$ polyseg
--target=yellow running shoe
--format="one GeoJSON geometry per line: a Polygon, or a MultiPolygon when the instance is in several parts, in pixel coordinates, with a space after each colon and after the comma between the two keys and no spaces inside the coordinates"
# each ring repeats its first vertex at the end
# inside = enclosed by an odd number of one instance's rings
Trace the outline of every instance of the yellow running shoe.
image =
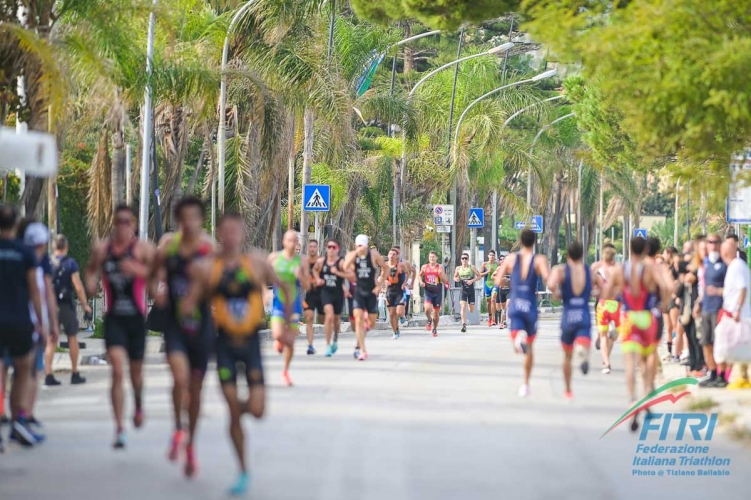
{"type": "Polygon", "coordinates": [[[738,379],[733,382],[727,385],[727,389],[732,390],[734,390],[751,389],[751,382],[745,379],[738,379]]]}

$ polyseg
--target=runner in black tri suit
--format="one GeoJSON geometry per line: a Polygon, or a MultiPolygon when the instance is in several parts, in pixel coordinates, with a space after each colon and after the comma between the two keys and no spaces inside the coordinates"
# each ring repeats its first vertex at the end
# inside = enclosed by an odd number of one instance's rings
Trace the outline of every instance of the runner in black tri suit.
{"type": "MultiPolygon", "coordinates": [[[[188,314],[203,300],[210,300],[217,334],[216,341],[217,367],[223,393],[227,402],[230,415],[229,431],[240,466],[240,474],[230,490],[231,494],[238,496],[246,493],[250,480],[246,458],[244,435],[241,420],[243,414],[248,413],[259,419],[263,416],[265,408],[265,393],[259,329],[265,325],[263,293],[268,283],[287,290],[287,284],[280,281],[267,260],[267,256],[258,252],[243,255],[242,250],[245,239],[244,221],[238,214],[225,214],[219,222],[217,235],[221,245],[221,252],[214,258],[203,259],[191,268],[191,286],[189,294],[182,302],[183,313],[188,314]],[[249,387],[249,397],[241,400],[238,395],[237,380],[239,363],[243,366],[244,375],[249,387]]],[[[290,303],[285,314],[291,318],[292,308],[290,303]]]]}
{"type": "MultiPolygon", "coordinates": [[[[321,299],[321,294],[324,283],[322,278],[311,280],[310,288],[306,291],[303,305],[308,345],[307,354],[312,355],[316,353],[313,343],[314,337],[314,325],[316,313],[318,314],[319,318],[324,315],[323,305],[321,299]]],[[[313,270],[319,258],[319,245],[317,240],[313,239],[309,239],[308,244],[308,253],[307,258],[309,269],[309,275],[313,277],[313,270]]]]}
{"type": "Polygon", "coordinates": [[[330,358],[338,349],[338,337],[341,326],[341,316],[344,304],[345,296],[350,295],[345,280],[346,273],[343,269],[343,260],[339,255],[339,244],[333,240],[329,240],[326,245],[326,255],[318,259],[313,270],[314,280],[323,282],[321,293],[321,301],[325,317],[324,322],[327,348],[325,355],[330,358]],[[332,332],[334,338],[331,342],[332,332]]]}
{"type": "Polygon", "coordinates": [[[399,254],[398,249],[393,248],[389,251],[388,260],[388,272],[386,276],[387,287],[386,298],[390,321],[394,339],[400,338],[399,319],[404,316],[406,279],[408,272],[406,267],[403,263],[399,261],[399,254]]]}
{"type": "Polygon", "coordinates": [[[356,285],[353,300],[353,306],[357,344],[354,354],[355,359],[363,361],[368,359],[368,354],[365,344],[365,322],[367,317],[371,325],[375,325],[378,315],[378,307],[377,296],[381,289],[384,276],[388,273],[388,267],[379,253],[376,249],[368,249],[368,237],[364,235],[358,235],[355,240],[356,250],[349,252],[345,260],[344,267],[347,271],[348,277],[351,281],[355,281],[356,285]],[[380,267],[381,273],[376,281],[376,271],[380,267]]]}
{"type": "Polygon", "coordinates": [[[114,230],[110,241],[96,243],[93,247],[85,278],[88,295],[93,297],[97,292],[100,273],[105,296],[106,311],[104,319],[104,332],[108,358],[112,372],[112,386],[111,395],[116,427],[116,437],[114,447],[120,449],[125,447],[126,441],[123,418],[125,401],[123,385],[125,359],[129,359],[130,377],[134,392],[135,410],[133,420],[135,428],[142,427],[144,420],[142,397],[143,380],[142,371],[146,337],[146,287],[153,268],[155,249],[150,243],[137,240],[134,233],[136,219],[131,207],[124,205],[116,208],[114,215],[114,230]]]}
{"type": "Polygon", "coordinates": [[[185,475],[191,477],[196,473],[196,462],[194,452],[195,435],[200,414],[201,391],[210,353],[213,327],[208,302],[200,302],[189,315],[184,314],[180,304],[190,288],[190,268],[193,263],[213,254],[213,242],[203,228],[205,213],[203,202],[198,197],[188,196],[179,201],[174,211],[180,232],[165,235],[160,243],[157,255],[157,265],[160,272],[154,280],[166,282],[166,294],[157,295],[157,306],[168,305],[168,318],[164,334],[167,357],[174,380],[172,393],[175,429],[168,456],[171,461],[177,460],[184,435],[182,419],[182,409],[187,402],[189,421],[189,429],[186,453],[185,475]]]}

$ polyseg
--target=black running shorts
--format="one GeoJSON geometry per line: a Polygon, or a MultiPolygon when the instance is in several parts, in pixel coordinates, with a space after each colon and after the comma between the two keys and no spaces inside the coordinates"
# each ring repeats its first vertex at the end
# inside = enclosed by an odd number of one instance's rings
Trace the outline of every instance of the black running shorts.
{"type": "Polygon", "coordinates": [[[236,384],[238,372],[237,365],[242,363],[248,385],[264,385],[264,378],[259,333],[237,338],[219,332],[216,343],[217,368],[221,384],[236,384]]]}

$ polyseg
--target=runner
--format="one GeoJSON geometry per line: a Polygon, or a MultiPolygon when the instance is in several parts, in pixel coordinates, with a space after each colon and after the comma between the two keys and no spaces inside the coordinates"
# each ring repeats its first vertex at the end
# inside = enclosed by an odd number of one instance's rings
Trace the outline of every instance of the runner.
{"type": "Polygon", "coordinates": [[[343,259],[339,255],[339,244],[333,240],[329,240],[326,245],[326,255],[317,260],[314,270],[314,279],[322,278],[324,284],[321,293],[321,300],[325,317],[326,352],[325,356],[330,357],[338,351],[338,337],[341,327],[341,316],[344,304],[344,299],[349,295],[349,288],[345,283],[346,274],[342,268],[343,259]]]}
{"type": "MultiPolygon", "coordinates": [[[[58,235],[55,240],[55,248],[53,265],[53,284],[58,304],[58,313],[59,319],[68,340],[70,357],[72,365],[71,384],[75,385],[85,383],[86,379],[78,372],[79,354],[78,332],[79,327],[73,295],[77,296],[85,314],[91,316],[93,312],[88,302],[81,278],[77,261],[72,257],[68,255],[69,247],[67,238],[63,235],[58,235]]],[[[49,346],[45,354],[46,377],[45,385],[60,385],[52,373],[52,362],[55,350],[53,346],[49,346]]]]}
{"type": "Polygon", "coordinates": [[[602,358],[602,374],[611,374],[611,355],[614,344],[620,330],[621,306],[619,299],[605,299],[602,293],[616,264],[615,258],[616,250],[612,244],[606,243],[603,247],[602,260],[594,263],[591,269],[594,285],[599,297],[596,306],[596,319],[598,334],[596,341],[596,348],[601,350],[602,358]],[[604,349],[601,348],[604,341],[604,349]]]}
{"type": "Polygon", "coordinates": [[[198,422],[200,415],[201,393],[213,336],[209,305],[205,302],[198,303],[191,314],[184,314],[181,305],[191,286],[190,268],[196,263],[210,256],[214,250],[214,244],[211,238],[204,230],[205,206],[199,198],[188,195],[179,201],[173,212],[179,228],[177,233],[164,235],[157,250],[157,270],[151,289],[157,291],[156,307],[168,305],[167,319],[164,334],[167,358],[173,378],[172,402],[175,427],[168,456],[171,461],[178,461],[181,443],[185,436],[181,410],[187,405],[189,424],[184,472],[187,477],[192,477],[197,470],[194,448],[198,422]],[[158,282],[167,284],[158,294],[158,282]]]}
{"type": "Polygon", "coordinates": [[[679,262],[680,258],[675,247],[670,246],[665,249],[663,253],[663,258],[668,270],[670,279],[669,284],[671,295],[671,299],[668,305],[668,313],[665,317],[667,332],[667,346],[668,354],[662,361],[679,362],[680,353],[677,348],[673,352],[673,343],[677,341],[677,335],[681,324],[678,322],[679,310],[676,300],[676,293],[679,283],[679,262]]]}
{"type": "MultiPolygon", "coordinates": [[[[40,319],[44,317],[42,307],[42,296],[37,280],[37,260],[33,252],[16,238],[16,230],[18,214],[15,208],[9,205],[0,205],[0,296],[0,353],[8,353],[14,369],[10,396],[11,426],[10,439],[25,447],[34,446],[37,442],[27,420],[29,410],[27,402],[32,382],[34,336],[35,332],[45,342],[48,333],[40,319]],[[33,307],[37,320],[33,322],[29,313],[29,303],[33,307]]],[[[0,385],[1,408],[4,403],[5,377],[0,385]]],[[[4,448],[0,437],[0,449],[4,448]]],[[[0,365],[0,374],[5,370],[0,365]]]]}
{"type": "MultiPolygon", "coordinates": [[[[647,358],[656,348],[656,331],[657,323],[650,310],[650,294],[658,293],[658,271],[643,260],[647,249],[646,239],[637,237],[630,241],[631,260],[622,265],[615,265],[604,288],[602,298],[606,300],[622,295],[622,350],[624,354],[627,390],[632,404],[636,402],[636,366],[641,362],[643,370],[644,396],[650,393],[653,379],[647,358]]],[[[639,428],[638,413],[634,415],[631,426],[632,432],[639,428]]],[[[664,290],[659,290],[662,294],[666,305],[669,297],[664,290]]]]}
{"type": "Polygon", "coordinates": [[[462,326],[461,332],[465,334],[467,320],[466,315],[467,307],[470,312],[474,312],[475,306],[475,289],[474,284],[481,279],[480,273],[474,265],[469,263],[469,254],[463,253],[461,257],[461,265],[455,268],[454,277],[454,282],[460,282],[461,286],[461,291],[460,302],[462,326]]]}
{"type": "Polygon", "coordinates": [[[411,262],[402,258],[401,246],[395,246],[392,248],[396,249],[399,257],[399,261],[404,267],[407,273],[406,284],[404,291],[404,309],[403,307],[404,314],[399,318],[402,325],[407,324],[407,314],[409,314],[409,308],[412,291],[411,287],[417,273],[415,266],[413,266],[411,262]]]}
{"type": "MultiPolygon", "coordinates": [[[[508,297],[510,293],[510,283],[511,277],[508,273],[502,276],[500,286],[494,286],[491,295],[495,297],[497,323],[499,324],[499,329],[503,329],[507,327],[507,307],[508,297]]],[[[498,274],[500,275],[499,271],[500,267],[492,274],[494,284],[498,274]]],[[[502,254],[499,258],[499,262],[501,263],[506,259],[502,254]]]]}
{"type": "Polygon", "coordinates": [[[565,356],[563,366],[565,387],[564,398],[570,400],[574,397],[571,390],[572,368],[572,360],[575,355],[584,376],[589,372],[589,353],[591,342],[591,320],[589,308],[589,301],[592,289],[592,281],[589,267],[582,261],[583,255],[583,245],[578,241],[574,241],[567,249],[567,261],[565,265],[555,266],[547,282],[547,287],[554,292],[555,297],[563,300],[563,314],[561,322],[561,340],[565,356]]]}
{"type": "Polygon", "coordinates": [[[314,334],[314,325],[316,314],[320,317],[324,314],[323,305],[321,301],[321,292],[325,282],[322,278],[313,276],[313,269],[319,259],[319,245],[317,239],[309,239],[308,243],[307,252],[308,273],[313,279],[310,280],[309,288],[306,291],[303,303],[304,315],[308,345],[307,354],[312,356],[317,352],[313,346],[314,334]]]}
{"type": "Polygon", "coordinates": [[[487,304],[488,318],[488,327],[492,327],[496,324],[495,307],[495,300],[493,297],[494,282],[492,277],[500,264],[496,259],[496,252],[492,249],[487,253],[488,261],[483,263],[480,270],[481,276],[485,277],[484,290],[484,295],[487,304]]]}
{"type": "Polygon", "coordinates": [[[655,386],[654,382],[658,371],[661,367],[657,349],[664,333],[665,325],[663,310],[667,311],[669,302],[663,302],[663,297],[670,297],[672,291],[672,287],[670,283],[672,277],[669,270],[664,264],[660,255],[661,244],[660,240],[654,237],[649,237],[647,240],[647,252],[644,262],[654,267],[657,283],[657,291],[650,295],[650,309],[657,323],[656,328],[655,348],[646,359],[649,364],[649,372],[652,377],[651,389],[654,390],[655,386]]]}
{"type": "Polygon", "coordinates": [[[433,337],[438,337],[437,328],[441,306],[442,290],[442,284],[447,284],[449,280],[442,265],[438,261],[438,254],[434,251],[430,251],[429,256],[429,263],[422,266],[419,276],[420,280],[420,286],[425,288],[425,310],[428,320],[428,329],[432,328],[433,337]]]}
{"type": "MultiPolygon", "coordinates": [[[[231,495],[240,496],[247,492],[250,479],[246,458],[244,433],[241,422],[242,414],[249,413],[258,420],[263,416],[265,408],[265,391],[259,331],[265,323],[263,292],[267,283],[272,283],[288,295],[287,285],[278,278],[264,256],[259,253],[242,254],[242,249],[245,239],[244,221],[238,214],[224,214],[219,222],[217,234],[222,248],[215,258],[205,259],[191,267],[191,290],[181,305],[184,314],[189,315],[202,300],[209,300],[212,306],[214,324],[217,330],[216,347],[218,374],[230,414],[229,432],[240,467],[240,473],[230,490],[231,495]],[[238,364],[242,364],[249,391],[247,399],[240,400],[237,387],[238,364]]],[[[293,314],[289,303],[284,314],[287,319],[293,314]]]]}
{"type": "Polygon", "coordinates": [[[520,235],[521,251],[509,254],[502,265],[502,270],[496,277],[496,285],[500,285],[501,276],[511,274],[511,296],[509,302],[508,315],[511,338],[518,353],[525,353],[524,374],[524,382],[519,391],[519,397],[527,397],[530,392],[529,381],[533,364],[533,350],[532,346],[537,332],[537,320],[538,316],[536,292],[538,277],[547,283],[549,272],[549,267],[547,259],[544,255],[535,255],[534,250],[536,235],[530,229],[524,229],[520,235]]]}
{"type": "Polygon", "coordinates": [[[124,423],[125,395],[123,384],[126,358],[129,363],[129,370],[134,399],[133,425],[139,429],[144,422],[143,395],[143,363],[146,339],[146,291],[147,281],[151,275],[154,259],[154,249],[151,244],[137,240],[135,236],[136,220],[135,213],[128,205],[120,205],[115,209],[113,223],[114,227],[110,240],[93,244],[85,278],[87,293],[91,296],[96,295],[100,274],[105,297],[104,334],[108,360],[111,367],[111,400],[116,426],[115,449],[123,449],[127,443],[124,423]]]}
{"type": "Polygon", "coordinates": [[[303,264],[302,259],[298,251],[299,245],[299,237],[297,232],[290,230],[285,233],[282,243],[283,247],[282,251],[270,255],[268,259],[280,280],[287,285],[286,290],[278,287],[274,287],[273,306],[271,316],[271,328],[277,352],[284,354],[284,366],[282,374],[282,380],[285,385],[292,386],[292,381],[289,375],[289,369],[294,352],[294,345],[298,332],[300,315],[302,314],[301,291],[310,285],[310,278],[308,272],[309,267],[303,264]],[[286,313],[287,309],[291,309],[291,316],[286,313]]]}
{"type": "Polygon", "coordinates": [[[357,343],[353,356],[361,362],[369,358],[365,342],[365,322],[376,324],[378,311],[377,304],[377,295],[380,291],[384,277],[389,273],[389,269],[381,255],[374,249],[368,249],[369,238],[361,233],[355,240],[356,249],[348,253],[345,259],[344,268],[347,272],[348,279],[356,284],[353,296],[353,310],[357,343]],[[382,269],[376,280],[376,268],[382,269]]]}
{"type": "Polygon", "coordinates": [[[404,262],[400,262],[398,249],[393,248],[389,251],[388,258],[388,272],[386,276],[387,287],[386,294],[386,301],[394,339],[400,338],[399,319],[404,316],[404,302],[406,283],[406,277],[408,272],[404,262]]]}

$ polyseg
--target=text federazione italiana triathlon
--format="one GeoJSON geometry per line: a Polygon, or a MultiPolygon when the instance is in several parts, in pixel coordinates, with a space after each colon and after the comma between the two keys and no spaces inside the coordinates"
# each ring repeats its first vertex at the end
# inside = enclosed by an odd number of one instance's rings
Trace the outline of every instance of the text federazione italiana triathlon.
{"type": "MultiPolygon", "coordinates": [[[[729,467],[731,462],[730,458],[725,458],[713,456],[709,456],[710,446],[678,445],[669,446],[667,445],[647,445],[639,443],[636,448],[636,452],[632,465],[638,467],[657,467],[662,466],[697,467],[729,467]]],[[[726,475],[726,471],[717,470],[717,475],[726,475]]],[[[708,475],[716,475],[708,471],[708,475]]]]}

